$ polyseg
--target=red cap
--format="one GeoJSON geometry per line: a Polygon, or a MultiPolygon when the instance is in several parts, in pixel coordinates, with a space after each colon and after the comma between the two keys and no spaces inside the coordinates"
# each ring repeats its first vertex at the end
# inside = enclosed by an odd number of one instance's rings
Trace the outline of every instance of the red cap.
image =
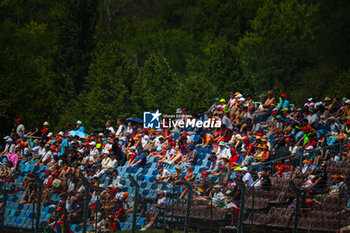
{"type": "Polygon", "coordinates": [[[147,133],[147,129],[144,129],[140,132],[144,133],[147,133]]]}
{"type": "Polygon", "coordinates": [[[68,122],[65,126],[68,127],[66,126],[70,126],[70,124],[68,122]]]}
{"type": "Polygon", "coordinates": [[[160,164],[156,167],[159,168],[163,168],[163,164],[160,164]]]}
{"type": "Polygon", "coordinates": [[[244,137],[243,140],[244,141],[249,141],[249,138],[248,137],[244,137]]]}
{"type": "Polygon", "coordinates": [[[350,124],[350,121],[347,121],[346,124],[350,124]]]}
{"type": "Polygon", "coordinates": [[[283,98],[286,98],[286,94],[281,94],[282,99],[283,98]]]}
{"type": "Polygon", "coordinates": [[[249,106],[249,110],[254,110],[254,107],[253,106],[249,106]]]}
{"type": "Polygon", "coordinates": [[[20,147],[24,147],[24,143],[20,143],[19,145],[20,147]]]}
{"type": "Polygon", "coordinates": [[[58,173],[57,172],[53,172],[52,175],[54,176],[58,176],[58,173]]]}
{"type": "Polygon", "coordinates": [[[289,137],[285,139],[286,142],[290,142],[290,138],[289,137]]]}
{"type": "Polygon", "coordinates": [[[20,144],[21,142],[21,140],[19,139],[15,141],[16,144],[20,144]]]}
{"type": "Polygon", "coordinates": [[[187,131],[183,131],[182,134],[187,135],[187,131]]]}
{"type": "Polygon", "coordinates": [[[262,136],[263,135],[260,131],[259,133],[258,131],[257,136],[262,136]]]}
{"type": "Polygon", "coordinates": [[[171,138],[172,140],[173,136],[172,134],[171,134],[167,136],[167,138],[171,138]]]}
{"type": "Polygon", "coordinates": [[[65,133],[65,136],[69,136],[70,134],[71,133],[67,133],[66,135],[65,133]]]}
{"type": "Polygon", "coordinates": [[[51,151],[52,150],[55,150],[56,149],[55,146],[50,146],[51,151]]]}
{"type": "Polygon", "coordinates": [[[45,128],[40,131],[44,133],[48,132],[48,130],[49,129],[45,128]]]}
{"type": "Polygon", "coordinates": [[[51,174],[51,170],[46,170],[45,173],[50,174],[51,174]]]}
{"type": "Polygon", "coordinates": [[[114,188],[112,189],[110,189],[109,192],[112,193],[116,193],[116,189],[114,188]]]}
{"type": "Polygon", "coordinates": [[[89,209],[96,209],[98,208],[94,205],[93,204],[90,208],[89,206],[89,209]]]}
{"type": "Polygon", "coordinates": [[[18,118],[14,121],[19,122],[22,120],[19,118],[18,118]]]}

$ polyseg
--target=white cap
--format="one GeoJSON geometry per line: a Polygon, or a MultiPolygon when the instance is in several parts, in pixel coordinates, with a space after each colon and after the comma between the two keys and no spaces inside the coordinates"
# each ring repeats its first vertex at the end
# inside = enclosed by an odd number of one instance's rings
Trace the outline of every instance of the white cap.
{"type": "Polygon", "coordinates": [[[49,137],[52,137],[53,135],[53,133],[51,132],[50,133],[49,132],[47,136],[49,137]]]}
{"type": "Polygon", "coordinates": [[[91,145],[96,146],[96,142],[93,141],[88,144],[91,146],[93,146],[91,145]]]}
{"type": "Polygon", "coordinates": [[[11,138],[9,138],[5,141],[8,142],[13,142],[13,139],[11,138]]]}
{"type": "Polygon", "coordinates": [[[305,149],[309,151],[310,150],[314,150],[314,147],[313,146],[309,146],[305,149]]]}
{"type": "Polygon", "coordinates": [[[234,97],[236,98],[241,98],[242,96],[242,94],[239,94],[234,97]]]}
{"type": "Polygon", "coordinates": [[[79,120],[75,123],[78,124],[82,125],[82,122],[79,120]]]}
{"type": "Polygon", "coordinates": [[[247,167],[243,167],[242,169],[241,167],[241,171],[246,171],[247,173],[248,169],[247,167]]]}
{"type": "Polygon", "coordinates": [[[64,136],[64,132],[62,131],[61,130],[58,134],[61,136],[64,136]]]}
{"type": "Polygon", "coordinates": [[[240,99],[239,97],[239,101],[245,101],[245,98],[241,97],[240,99]]]}
{"type": "Polygon", "coordinates": [[[2,139],[6,140],[10,138],[10,136],[6,136],[2,139]]]}
{"type": "Polygon", "coordinates": [[[312,101],[312,98],[310,98],[306,99],[310,102],[312,101]]]}

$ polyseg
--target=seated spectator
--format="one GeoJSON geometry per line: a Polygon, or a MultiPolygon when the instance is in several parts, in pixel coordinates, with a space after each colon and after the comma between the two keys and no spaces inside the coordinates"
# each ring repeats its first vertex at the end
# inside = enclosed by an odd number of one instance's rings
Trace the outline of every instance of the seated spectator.
{"type": "Polygon", "coordinates": [[[215,175],[219,174],[221,165],[220,161],[219,161],[215,155],[215,153],[212,153],[208,159],[212,162],[211,163],[210,167],[208,171],[209,174],[215,175]]]}
{"type": "Polygon", "coordinates": [[[156,221],[158,218],[161,211],[164,211],[165,207],[166,207],[167,201],[165,194],[166,194],[165,191],[161,190],[157,189],[159,190],[156,190],[157,195],[156,202],[153,207],[148,213],[148,219],[150,219],[148,223],[145,227],[141,229],[141,231],[145,231],[152,227],[155,222],[156,224],[156,221]]]}
{"type": "Polygon", "coordinates": [[[191,145],[188,145],[187,149],[187,153],[183,159],[182,158],[182,163],[186,165],[186,166],[189,165],[195,166],[197,162],[198,157],[198,153],[193,144],[189,144],[191,145]]]}
{"type": "Polygon", "coordinates": [[[182,182],[181,180],[182,178],[182,170],[180,166],[178,166],[175,168],[175,172],[174,174],[172,173],[165,178],[165,181],[172,182],[175,184],[182,182]]]}
{"type": "Polygon", "coordinates": [[[137,154],[134,160],[130,163],[128,163],[130,164],[125,166],[129,167],[134,166],[138,167],[142,167],[146,164],[147,160],[147,157],[143,150],[143,149],[140,145],[137,149],[137,154]]]}
{"type": "Polygon", "coordinates": [[[243,167],[241,170],[241,171],[243,175],[243,176],[242,180],[246,187],[251,187],[254,182],[252,177],[250,173],[249,174],[248,169],[247,167],[243,167]]]}
{"type": "Polygon", "coordinates": [[[156,178],[154,182],[166,183],[166,177],[170,175],[170,172],[166,169],[164,168],[163,164],[159,164],[157,167],[158,171],[158,175],[159,174],[157,178],[156,178]]]}
{"type": "Polygon", "coordinates": [[[220,205],[224,203],[225,199],[225,197],[221,190],[222,190],[222,186],[220,185],[215,185],[213,188],[212,192],[211,192],[209,197],[212,199],[212,204],[214,207],[218,207],[220,205]]]}

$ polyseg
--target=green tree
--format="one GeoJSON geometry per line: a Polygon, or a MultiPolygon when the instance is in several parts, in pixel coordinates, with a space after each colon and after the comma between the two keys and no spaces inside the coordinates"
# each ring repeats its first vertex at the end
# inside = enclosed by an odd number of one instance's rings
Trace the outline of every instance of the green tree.
{"type": "Polygon", "coordinates": [[[0,123],[1,133],[8,133],[14,119],[18,117],[22,118],[28,130],[32,124],[39,126],[45,121],[50,121],[55,119],[55,97],[52,85],[46,74],[46,71],[40,66],[40,62],[30,59],[26,59],[23,54],[6,51],[1,51],[0,56],[1,61],[0,68],[0,78],[1,82],[0,89],[0,123]]]}
{"type": "Polygon", "coordinates": [[[64,0],[61,4],[57,14],[57,50],[53,56],[54,63],[53,66],[53,70],[56,75],[54,79],[56,82],[58,92],[64,94],[66,100],[72,97],[75,93],[79,93],[82,89],[84,85],[84,77],[87,76],[89,67],[91,60],[91,53],[95,47],[96,43],[94,38],[96,30],[97,16],[97,9],[98,5],[96,0],[64,0]]]}
{"type": "Polygon", "coordinates": [[[90,67],[89,74],[86,78],[85,85],[85,90],[78,96],[77,100],[73,100],[60,121],[60,125],[64,125],[65,122],[73,122],[79,119],[90,129],[103,126],[106,119],[114,120],[118,117],[126,117],[134,113],[134,107],[130,100],[131,86],[138,72],[135,58],[127,56],[121,49],[118,43],[113,43],[109,45],[99,46],[95,54],[93,62],[90,67]]]}
{"type": "Polygon", "coordinates": [[[140,68],[139,74],[136,79],[134,83],[133,90],[132,99],[138,107],[137,112],[156,110],[159,109],[164,112],[169,112],[172,110],[170,106],[177,84],[174,80],[174,74],[167,61],[165,57],[161,54],[157,53],[158,54],[151,54],[149,58],[145,63],[143,67],[140,68]]]}
{"type": "Polygon", "coordinates": [[[253,32],[248,32],[239,42],[238,49],[243,75],[253,83],[254,89],[260,92],[268,89],[287,90],[291,90],[300,86],[300,81],[297,77],[312,65],[314,61],[309,44],[309,40],[312,36],[311,25],[311,18],[314,12],[314,8],[310,7],[306,4],[295,0],[282,1],[266,0],[263,6],[259,8],[256,16],[252,23],[253,32]]]}
{"type": "Polygon", "coordinates": [[[178,82],[177,90],[172,101],[171,100],[174,109],[184,107],[188,108],[191,113],[196,113],[199,111],[206,111],[209,107],[218,92],[217,85],[211,81],[207,78],[206,78],[204,74],[197,74],[199,75],[190,76],[186,77],[182,82],[178,82]]]}

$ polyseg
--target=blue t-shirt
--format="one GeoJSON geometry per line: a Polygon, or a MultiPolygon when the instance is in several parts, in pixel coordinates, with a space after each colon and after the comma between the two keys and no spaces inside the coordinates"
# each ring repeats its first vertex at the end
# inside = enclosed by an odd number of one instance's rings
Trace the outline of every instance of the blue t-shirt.
{"type": "Polygon", "coordinates": [[[138,162],[139,160],[143,161],[137,165],[142,166],[144,166],[146,164],[147,160],[146,154],[143,152],[139,153],[141,154],[137,154],[134,160],[134,163],[138,162]]]}
{"type": "Polygon", "coordinates": [[[240,164],[241,164],[244,159],[244,156],[242,155],[240,155],[238,160],[237,163],[240,164]]]}
{"type": "Polygon", "coordinates": [[[64,139],[61,144],[61,150],[59,154],[57,155],[60,156],[64,154],[64,147],[66,147],[66,151],[68,155],[69,153],[69,143],[67,139],[64,139]]]}

